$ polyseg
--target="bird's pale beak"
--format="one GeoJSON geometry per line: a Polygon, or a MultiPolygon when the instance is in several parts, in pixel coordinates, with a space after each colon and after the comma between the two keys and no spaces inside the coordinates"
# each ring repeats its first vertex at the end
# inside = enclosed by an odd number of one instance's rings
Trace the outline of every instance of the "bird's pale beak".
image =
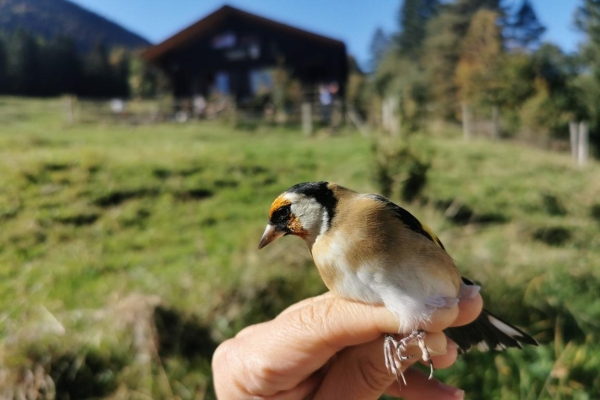
{"type": "Polygon", "coordinates": [[[281,230],[276,229],[274,225],[268,224],[258,246],[258,249],[261,249],[270,243],[274,241],[285,234],[281,230]]]}

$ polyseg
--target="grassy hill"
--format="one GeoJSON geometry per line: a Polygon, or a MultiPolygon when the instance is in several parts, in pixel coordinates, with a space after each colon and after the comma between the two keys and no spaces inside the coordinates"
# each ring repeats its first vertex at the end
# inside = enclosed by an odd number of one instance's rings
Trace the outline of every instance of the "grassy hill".
{"type": "MultiPolygon", "coordinates": [[[[259,252],[255,248],[265,225],[267,209],[275,196],[295,182],[328,179],[362,191],[376,191],[372,142],[352,132],[306,139],[299,130],[268,127],[243,129],[217,122],[177,125],[65,124],[61,102],[0,98],[0,188],[0,354],[0,387],[7,391],[28,386],[27,375],[43,388],[51,378],[59,397],[166,398],[211,398],[210,358],[216,344],[248,324],[271,318],[290,303],[325,290],[301,240],[281,240],[259,252]]],[[[468,143],[450,131],[442,137],[419,134],[409,139],[410,149],[431,164],[421,197],[405,206],[435,229],[464,274],[481,283],[487,308],[526,329],[543,344],[540,348],[489,354],[470,353],[450,369],[436,372],[438,377],[464,388],[471,398],[533,399],[600,398],[598,329],[600,324],[600,273],[597,266],[600,255],[600,165],[593,163],[584,169],[575,167],[567,154],[551,153],[506,142],[478,140],[468,143]]]]}
{"type": "Polygon", "coordinates": [[[149,42],[144,38],[130,31],[107,19],[66,0],[0,0],[0,32],[12,32],[18,29],[22,29],[49,40],[59,35],[66,35],[71,37],[75,42],[78,48],[84,51],[90,50],[96,43],[102,41],[109,47],[117,46],[132,49],[148,46],[149,42]]]}

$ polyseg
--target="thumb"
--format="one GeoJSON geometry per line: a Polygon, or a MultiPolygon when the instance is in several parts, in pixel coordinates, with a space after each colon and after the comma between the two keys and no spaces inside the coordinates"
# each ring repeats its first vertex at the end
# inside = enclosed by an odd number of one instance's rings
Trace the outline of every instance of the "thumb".
{"type": "MultiPolygon", "coordinates": [[[[389,388],[396,380],[402,378],[392,375],[386,368],[384,358],[384,338],[382,337],[365,344],[349,347],[338,353],[332,361],[324,379],[315,395],[315,399],[372,399],[377,398],[389,388]]],[[[428,333],[425,339],[427,346],[433,353],[442,354],[446,352],[446,337],[442,332],[437,333],[428,333]]],[[[401,367],[403,371],[420,359],[420,350],[416,346],[414,355],[408,360],[402,362],[401,367]]]]}

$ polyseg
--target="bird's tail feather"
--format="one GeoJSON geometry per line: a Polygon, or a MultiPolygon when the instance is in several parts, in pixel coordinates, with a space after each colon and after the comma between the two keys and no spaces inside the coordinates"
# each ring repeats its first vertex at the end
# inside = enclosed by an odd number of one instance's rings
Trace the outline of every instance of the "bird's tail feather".
{"type": "Polygon", "coordinates": [[[444,331],[450,339],[457,343],[460,353],[465,353],[473,348],[476,348],[481,351],[486,351],[490,349],[499,350],[505,350],[511,347],[522,348],[521,344],[539,345],[536,340],[521,330],[504,321],[484,309],[476,320],[467,325],[456,327],[448,328],[444,331]]]}

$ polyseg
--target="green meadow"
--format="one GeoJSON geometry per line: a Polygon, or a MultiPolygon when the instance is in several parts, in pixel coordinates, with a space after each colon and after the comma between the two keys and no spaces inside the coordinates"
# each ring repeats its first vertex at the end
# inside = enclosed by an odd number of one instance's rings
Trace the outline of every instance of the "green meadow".
{"type": "MultiPolygon", "coordinates": [[[[305,138],[299,128],[256,125],[220,121],[134,125],[119,121],[67,123],[63,101],[0,98],[0,398],[81,398],[139,399],[212,399],[210,359],[216,345],[245,326],[271,318],[295,301],[326,291],[301,240],[283,239],[258,252],[256,248],[265,225],[269,205],[280,192],[301,181],[330,180],[361,191],[379,191],[373,141],[351,130],[323,131],[305,138]]],[[[442,133],[415,133],[401,143],[429,165],[425,185],[413,201],[404,204],[398,195],[410,175],[399,159],[391,196],[436,231],[464,274],[482,285],[486,308],[532,333],[542,346],[508,353],[468,354],[448,370],[436,372],[437,377],[466,390],[469,399],[591,399],[600,397],[600,266],[600,164],[592,160],[584,169],[574,165],[569,154],[541,150],[509,141],[463,140],[454,128],[442,133]]]]}

